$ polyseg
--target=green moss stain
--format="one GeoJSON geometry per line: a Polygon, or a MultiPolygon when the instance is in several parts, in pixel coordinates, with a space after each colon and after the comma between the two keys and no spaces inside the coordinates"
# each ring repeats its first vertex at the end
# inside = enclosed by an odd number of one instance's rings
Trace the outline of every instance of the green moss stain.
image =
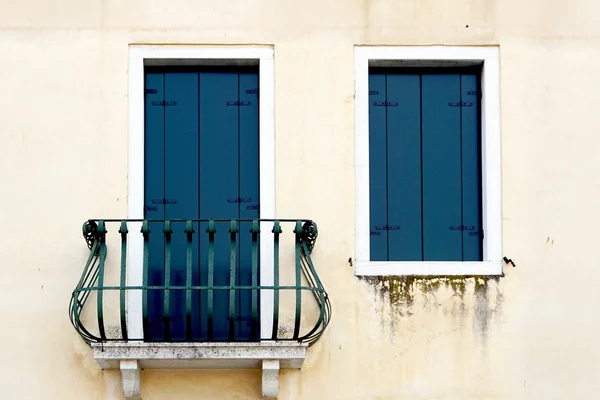
{"type": "Polygon", "coordinates": [[[457,277],[459,278],[444,278],[446,282],[445,281],[446,285],[451,287],[454,293],[454,296],[456,296],[462,299],[463,299],[466,292],[467,283],[465,278],[457,277]]]}
{"type": "Polygon", "coordinates": [[[443,286],[451,288],[454,296],[463,299],[467,291],[467,287],[474,285],[475,293],[480,293],[488,290],[488,282],[491,280],[499,282],[499,278],[495,276],[459,276],[455,277],[435,276],[367,276],[369,277],[359,276],[358,278],[374,287],[381,297],[389,296],[389,300],[392,305],[412,305],[414,301],[415,291],[425,294],[434,294],[443,286]]]}
{"type": "Polygon", "coordinates": [[[416,313],[424,312],[442,307],[438,300],[438,295],[441,288],[451,289],[454,300],[450,309],[440,310],[445,314],[451,313],[462,318],[459,322],[462,327],[467,312],[468,296],[473,296],[473,326],[476,332],[485,337],[487,336],[491,319],[501,312],[502,294],[500,290],[500,278],[496,276],[458,276],[454,277],[440,276],[373,276],[369,277],[358,277],[372,287],[378,299],[383,302],[388,302],[393,313],[391,323],[393,327],[402,322],[398,318],[410,317],[416,313]],[[496,290],[494,304],[490,304],[490,288],[494,282],[496,290]],[[422,304],[418,310],[415,304],[422,304]]]}

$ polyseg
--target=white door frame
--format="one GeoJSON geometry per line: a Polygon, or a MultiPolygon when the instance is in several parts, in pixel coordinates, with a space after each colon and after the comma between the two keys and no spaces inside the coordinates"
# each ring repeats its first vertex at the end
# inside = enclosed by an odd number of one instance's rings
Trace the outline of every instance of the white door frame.
{"type": "MultiPolygon", "coordinates": [[[[274,55],[272,46],[243,45],[239,46],[190,46],[160,45],[130,45],[129,50],[129,123],[128,175],[128,219],[144,219],[144,65],[236,65],[253,64],[259,66],[259,85],[260,91],[259,114],[260,182],[260,219],[275,219],[275,179],[274,85],[274,55]]],[[[128,261],[127,278],[128,286],[141,286],[143,271],[143,238],[140,233],[141,223],[130,223],[130,236],[128,240],[128,261]]],[[[260,285],[273,286],[273,241],[270,222],[261,225],[260,256],[260,285]]],[[[127,321],[128,337],[135,339],[143,339],[142,306],[142,290],[129,290],[127,297],[127,321]]],[[[271,336],[273,320],[273,290],[262,290],[260,294],[261,330],[261,338],[267,338],[271,336]]]]}

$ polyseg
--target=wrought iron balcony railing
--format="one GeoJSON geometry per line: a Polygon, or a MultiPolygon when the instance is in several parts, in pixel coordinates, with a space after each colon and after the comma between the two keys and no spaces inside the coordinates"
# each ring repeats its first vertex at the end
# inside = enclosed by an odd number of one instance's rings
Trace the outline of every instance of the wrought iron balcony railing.
{"type": "Polygon", "coordinates": [[[83,234],[90,251],[82,276],[72,294],[69,310],[71,323],[87,343],[117,341],[200,342],[223,341],[227,342],[268,340],[313,343],[322,335],[331,318],[331,305],[327,294],[315,270],[310,255],[317,237],[317,225],[311,220],[87,220],[83,226],[83,234]],[[128,331],[128,319],[140,320],[144,331],[140,336],[128,331]],[[137,298],[141,304],[137,317],[131,303],[137,298]],[[131,278],[138,272],[140,285],[130,285],[131,278]],[[109,230],[119,234],[109,236],[109,230]],[[131,246],[136,239],[138,246],[131,246]],[[113,253],[119,257],[110,258],[113,253]]]}

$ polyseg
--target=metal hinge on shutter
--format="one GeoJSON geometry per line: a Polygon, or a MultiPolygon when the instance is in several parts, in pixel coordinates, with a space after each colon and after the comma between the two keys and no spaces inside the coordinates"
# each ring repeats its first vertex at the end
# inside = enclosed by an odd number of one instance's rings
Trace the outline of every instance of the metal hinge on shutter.
{"type": "Polygon", "coordinates": [[[377,230],[399,230],[401,226],[397,225],[376,225],[375,228],[377,230]]]}
{"type": "Polygon", "coordinates": [[[467,90],[467,95],[474,96],[478,96],[480,99],[482,96],[482,91],[480,90],[469,90],[468,92],[467,90]]]}
{"type": "Polygon", "coordinates": [[[153,204],[177,204],[177,200],[176,199],[162,198],[154,198],[156,199],[152,199],[151,202],[153,204]]]}
{"type": "Polygon", "coordinates": [[[451,102],[447,104],[451,107],[472,107],[474,103],[470,102],[465,102],[461,101],[459,102],[451,102]]]}
{"type": "Polygon", "coordinates": [[[475,226],[459,225],[455,225],[457,226],[450,226],[449,228],[450,230],[467,231],[473,231],[475,228],[475,226]]]}
{"type": "Polygon", "coordinates": [[[398,102],[388,101],[382,101],[380,102],[373,102],[374,107],[375,106],[384,107],[394,107],[398,106],[398,102]]]}
{"type": "Polygon", "coordinates": [[[253,200],[250,198],[246,198],[239,197],[235,198],[231,198],[227,199],[227,202],[230,203],[241,203],[250,202],[253,200]]]}

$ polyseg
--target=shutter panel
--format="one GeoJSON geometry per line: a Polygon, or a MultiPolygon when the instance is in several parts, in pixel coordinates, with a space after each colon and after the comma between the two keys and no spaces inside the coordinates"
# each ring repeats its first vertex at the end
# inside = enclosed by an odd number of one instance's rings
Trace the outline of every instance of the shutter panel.
{"type": "Polygon", "coordinates": [[[386,155],[387,151],[386,128],[386,107],[379,105],[386,102],[386,74],[370,74],[369,79],[369,152],[370,228],[370,261],[384,261],[388,260],[387,230],[380,228],[387,225],[387,170],[386,155]]]}
{"type": "Polygon", "coordinates": [[[422,221],[421,198],[421,148],[420,93],[420,75],[390,74],[387,78],[387,190],[388,260],[417,261],[422,260],[422,238],[421,227],[422,221]]]}
{"type": "MultiPolygon", "coordinates": [[[[238,106],[226,104],[236,102],[238,97],[238,75],[230,73],[200,73],[200,219],[238,218],[239,212],[237,199],[239,195],[238,134],[238,106]]],[[[214,285],[230,285],[229,261],[229,225],[221,223],[216,226],[214,285]]],[[[213,294],[213,332],[215,340],[227,340],[229,333],[229,291],[215,290],[213,294]]],[[[206,232],[207,224],[200,226],[201,248],[200,254],[201,278],[201,285],[208,284],[208,236],[206,232]]],[[[202,336],[207,334],[207,313],[201,316],[202,336]]],[[[207,292],[201,291],[201,310],[207,310],[207,292]]]]}
{"type": "Polygon", "coordinates": [[[482,239],[481,232],[481,205],[479,131],[479,98],[477,80],[477,75],[461,75],[461,99],[465,106],[461,108],[462,142],[462,203],[463,225],[465,229],[463,233],[463,261],[482,261],[481,248],[482,239]]]}
{"type": "MultiPolygon", "coordinates": [[[[145,218],[152,219],[159,219],[164,218],[165,208],[164,204],[159,200],[164,198],[164,175],[165,171],[164,148],[164,107],[156,105],[164,100],[164,73],[147,73],[145,87],[145,177],[145,218]]],[[[150,223],[151,232],[149,242],[150,251],[148,277],[148,285],[164,285],[164,240],[161,233],[163,227],[161,223],[150,223]]],[[[162,338],[164,333],[162,323],[163,291],[148,291],[147,299],[148,303],[149,335],[156,340],[162,338]]]]}
{"type": "Polygon", "coordinates": [[[455,104],[460,102],[460,76],[456,74],[422,75],[422,116],[423,180],[423,215],[424,259],[428,261],[462,261],[462,231],[458,228],[462,225],[461,155],[460,107],[455,104]]]}
{"type": "MultiPolygon", "coordinates": [[[[165,124],[165,202],[165,219],[181,219],[198,218],[198,191],[199,187],[198,164],[198,73],[165,73],[165,100],[174,104],[170,106],[164,106],[165,124]]],[[[184,232],[185,225],[181,223],[172,223],[173,232],[171,240],[171,255],[170,284],[174,286],[186,286],[186,236],[184,232]]],[[[170,291],[170,326],[171,338],[175,340],[185,340],[185,291],[179,290],[170,291]]],[[[193,265],[197,265],[198,255],[196,250],[194,256],[193,265]]],[[[194,276],[197,283],[197,271],[194,276]]],[[[197,247],[197,236],[194,239],[197,247]]],[[[156,233],[162,232],[162,228],[156,233]]]]}
{"type": "MultiPolygon", "coordinates": [[[[239,119],[240,167],[239,196],[247,201],[239,204],[239,215],[241,219],[258,219],[260,215],[259,209],[260,205],[259,192],[259,160],[258,109],[259,100],[258,87],[258,75],[254,73],[240,73],[239,78],[239,97],[240,104],[246,104],[239,107],[239,119]]],[[[243,234],[240,238],[240,252],[238,278],[238,285],[252,285],[252,244],[250,231],[251,223],[240,223],[240,230],[243,234]]],[[[252,295],[250,290],[244,290],[239,292],[236,318],[236,334],[238,338],[248,340],[252,338],[251,333],[252,295]]],[[[257,273],[257,282],[261,282],[257,273]]],[[[257,323],[257,338],[259,332],[257,323]]]]}

